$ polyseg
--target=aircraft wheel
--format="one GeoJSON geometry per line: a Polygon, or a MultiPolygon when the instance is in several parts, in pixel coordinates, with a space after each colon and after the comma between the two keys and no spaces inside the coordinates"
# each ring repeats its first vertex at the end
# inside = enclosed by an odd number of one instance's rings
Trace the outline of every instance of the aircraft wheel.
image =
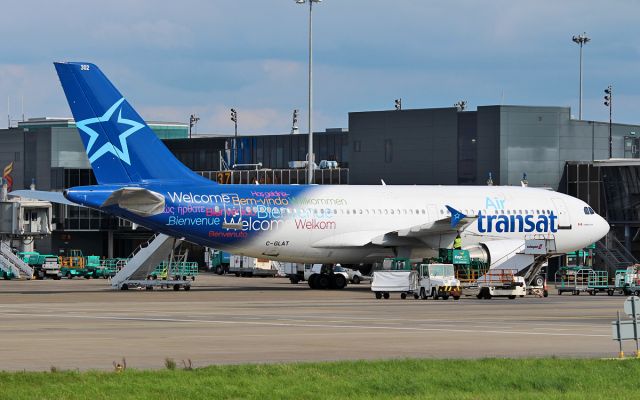
{"type": "Polygon", "coordinates": [[[346,279],[343,275],[339,274],[336,274],[335,277],[335,288],[338,289],[342,289],[346,287],[347,285],[346,279]]]}
{"type": "Polygon", "coordinates": [[[317,285],[319,289],[326,289],[329,287],[330,283],[329,277],[326,275],[320,275],[317,279],[317,285]]]}

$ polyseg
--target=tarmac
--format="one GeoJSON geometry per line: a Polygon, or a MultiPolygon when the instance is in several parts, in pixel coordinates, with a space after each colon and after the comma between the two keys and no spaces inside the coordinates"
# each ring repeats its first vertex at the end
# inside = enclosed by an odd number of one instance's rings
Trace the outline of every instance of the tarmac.
{"type": "MultiPolygon", "coordinates": [[[[337,360],[419,358],[546,357],[615,357],[619,346],[611,338],[611,322],[622,309],[625,296],[555,294],[553,290],[548,298],[528,297],[511,300],[499,297],[487,301],[465,296],[458,301],[400,299],[398,294],[387,300],[376,300],[367,283],[349,286],[341,291],[312,291],[304,282],[294,285],[284,278],[244,278],[201,274],[190,291],[156,290],[113,291],[106,279],[90,280],[0,281],[0,370],[94,369],[109,370],[124,358],[130,369],[162,369],[166,358],[173,358],[179,366],[191,360],[194,367],[216,364],[261,363],[337,360]]],[[[632,342],[624,344],[628,353],[635,349],[632,342]]]]}

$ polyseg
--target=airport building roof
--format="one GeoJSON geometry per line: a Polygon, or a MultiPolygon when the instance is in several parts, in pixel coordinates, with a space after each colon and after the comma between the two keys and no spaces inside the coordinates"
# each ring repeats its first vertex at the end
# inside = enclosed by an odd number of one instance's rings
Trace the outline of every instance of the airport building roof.
{"type": "MultiPolygon", "coordinates": [[[[160,139],[179,139],[188,137],[189,127],[187,123],[177,122],[155,121],[146,121],[147,125],[153,130],[160,139]]],[[[33,118],[30,118],[25,121],[18,122],[18,128],[29,130],[30,129],[59,128],[75,128],[76,126],[73,118],[63,117],[37,117],[33,118]]]]}

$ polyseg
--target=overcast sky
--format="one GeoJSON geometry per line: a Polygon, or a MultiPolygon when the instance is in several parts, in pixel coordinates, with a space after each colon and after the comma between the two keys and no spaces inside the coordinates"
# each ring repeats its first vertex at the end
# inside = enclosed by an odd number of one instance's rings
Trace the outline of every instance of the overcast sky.
{"type": "MultiPolygon", "coordinates": [[[[584,47],[583,119],[608,120],[608,109],[602,104],[603,90],[609,84],[614,85],[614,121],[640,124],[640,2],[636,0],[582,1],[565,0],[513,1],[325,0],[314,8],[314,130],[348,126],[348,112],[391,109],[395,98],[402,98],[404,108],[447,107],[464,98],[472,111],[478,106],[499,104],[571,106],[573,116],[578,116],[578,86],[579,46],[571,41],[571,36],[585,31],[592,41],[584,47]]],[[[4,109],[9,95],[12,118],[21,118],[21,97],[27,117],[71,115],[53,67],[52,61],[87,61],[97,63],[146,120],[186,121],[192,112],[201,117],[198,133],[232,134],[233,124],[229,118],[229,107],[237,108],[240,134],[288,133],[293,108],[301,109],[300,130],[306,133],[307,99],[308,5],[296,5],[294,0],[201,0],[161,1],[157,0],[57,1],[7,0],[2,5],[0,68],[0,93],[4,109]]],[[[0,127],[7,126],[6,115],[0,122],[0,127]]]]}

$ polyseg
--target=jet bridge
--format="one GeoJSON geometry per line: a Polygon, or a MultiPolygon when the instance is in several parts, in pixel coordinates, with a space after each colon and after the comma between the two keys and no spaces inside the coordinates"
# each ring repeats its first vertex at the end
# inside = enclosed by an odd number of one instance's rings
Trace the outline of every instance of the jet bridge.
{"type": "Polygon", "coordinates": [[[25,199],[18,197],[7,199],[7,186],[3,183],[0,193],[0,275],[5,278],[22,277],[31,279],[33,275],[33,269],[13,253],[12,245],[20,251],[33,251],[33,239],[39,239],[51,234],[51,223],[52,207],[50,202],[25,199]]]}

